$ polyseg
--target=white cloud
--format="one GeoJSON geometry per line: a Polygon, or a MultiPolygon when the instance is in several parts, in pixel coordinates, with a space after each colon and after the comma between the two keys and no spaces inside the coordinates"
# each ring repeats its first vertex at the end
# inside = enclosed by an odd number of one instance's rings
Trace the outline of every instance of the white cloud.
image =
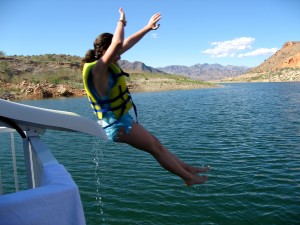
{"type": "Polygon", "coordinates": [[[220,58],[221,57],[235,57],[237,52],[240,51],[247,49],[251,49],[252,44],[255,40],[255,38],[247,37],[242,37],[238,38],[234,38],[236,39],[220,42],[213,42],[210,44],[216,47],[202,51],[202,53],[208,54],[212,57],[220,58]]]}
{"type": "Polygon", "coordinates": [[[259,48],[261,49],[256,49],[256,50],[245,53],[242,53],[237,56],[239,57],[254,56],[262,55],[266,55],[273,54],[279,49],[275,48],[269,48],[271,49],[265,48],[259,48]]]}

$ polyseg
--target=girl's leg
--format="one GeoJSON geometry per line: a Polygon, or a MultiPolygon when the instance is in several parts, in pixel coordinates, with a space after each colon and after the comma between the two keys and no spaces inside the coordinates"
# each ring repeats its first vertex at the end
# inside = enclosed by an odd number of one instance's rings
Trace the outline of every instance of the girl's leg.
{"type": "MultiPolygon", "coordinates": [[[[183,179],[185,183],[189,186],[195,184],[202,184],[207,180],[207,176],[197,176],[195,173],[196,168],[188,165],[184,163],[171,153],[160,143],[156,137],[155,137],[143,127],[135,122],[133,122],[131,131],[127,135],[121,127],[117,139],[118,142],[126,143],[138,149],[145,151],[149,153],[159,162],[162,167],[183,179]]],[[[199,167],[198,170],[202,170],[199,167]]]]}
{"type": "Polygon", "coordinates": [[[175,156],[174,157],[176,158],[183,168],[191,173],[195,174],[207,172],[210,168],[209,166],[203,167],[204,168],[195,167],[185,163],[179,159],[175,156]]]}

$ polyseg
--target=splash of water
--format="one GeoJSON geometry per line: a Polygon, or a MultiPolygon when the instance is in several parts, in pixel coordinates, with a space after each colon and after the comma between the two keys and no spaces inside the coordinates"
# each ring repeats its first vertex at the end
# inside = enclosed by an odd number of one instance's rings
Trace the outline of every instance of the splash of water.
{"type": "Polygon", "coordinates": [[[96,207],[99,209],[98,214],[101,218],[102,221],[105,222],[104,205],[102,193],[103,172],[105,171],[106,165],[105,167],[104,155],[104,151],[107,141],[106,141],[99,139],[94,139],[93,146],[94,157],[93,162],[95,163],[95,167],[94,174],[95,180],[96,194],[95,198],[96,202],[96,207]]]}

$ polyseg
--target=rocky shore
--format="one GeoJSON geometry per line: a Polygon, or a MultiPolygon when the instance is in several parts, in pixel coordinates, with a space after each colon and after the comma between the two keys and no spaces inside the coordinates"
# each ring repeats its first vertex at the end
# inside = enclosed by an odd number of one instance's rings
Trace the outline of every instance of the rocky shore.
{"type": "MultiPolygon", "coordinates": [[[[0,88],[2,91],[0,98],[8,100],[21,100],[54,98],[65,97],[78,97],[87,95],[83,88],[75,88],[70,85],[66,84],[52,84],[46,81],[43,81],[39,83],[34,83],[27,80],[23,80],[22,82],[17,84],[4,82],[0,80],[0,88]]],[[[209,83],[197,82],[186,81],[165,78],[155,78],[151,79],[141,79],[133,80],[128,82],[128,87],[131,92],[153,92],[157,91],[180,90],[206,88],[216,87],[216,85],[209,83]]]]}
{"type": "Polygon", "coordinates": [[[52,98],[61,97],[81,96],[85,95],[84,90],[80,89],[76,89],[68,85],[64,84],[57,84],[59,85],[49,83],[45,81],[37,84],[30,82],[24,79],[21,83],[17,84],[10,83],[6,83],[0,80],[0,87],[3,91],[1,96],[0,94],[0,98],[10,100],[34,99],[52,98]]]}

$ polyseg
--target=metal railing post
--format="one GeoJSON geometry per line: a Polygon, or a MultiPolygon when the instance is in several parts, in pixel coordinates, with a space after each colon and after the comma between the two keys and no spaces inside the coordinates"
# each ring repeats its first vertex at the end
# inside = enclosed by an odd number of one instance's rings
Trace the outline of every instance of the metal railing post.
{"type": "Polygon", "coordinates": [[[34,188],[35,188],[33,176],[32,163],[32,155],[30,145],[28,138],[23,138],[23,146],[25,162],[26,171],[27,183],[29,189],[34,188]]]}
{"type": "Polygon", "coordinates": [[[14,133],[15,132],[11,131],[11,143],[12,153],[13,167],[14,175],[15,185],[15,189],[17,193],[19,191],[18,176],[17,171],[16,156],[15,146],[14,137],[14,133]]]}

